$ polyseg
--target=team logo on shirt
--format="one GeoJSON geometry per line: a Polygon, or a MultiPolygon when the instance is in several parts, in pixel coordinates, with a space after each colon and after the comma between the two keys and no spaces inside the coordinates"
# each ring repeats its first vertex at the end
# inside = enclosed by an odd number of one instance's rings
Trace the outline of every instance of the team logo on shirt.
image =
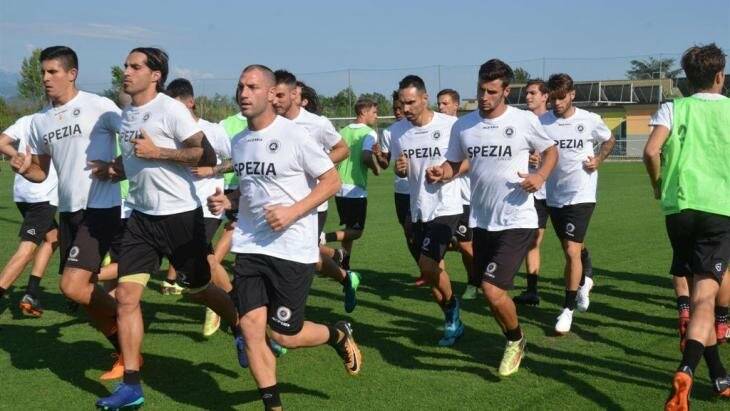
{"type": "Polygon", "coordinates": [[[290,309],[289,308],[284,306],[280,306],[276,311],[276,315],[278,319],[282,322],[286,322],[290,319],[292,314],[290,309]]]}
{"type": "Polygon", "coordinates": [[[515,131],[514,127],[510,126],[508,126],[504,129],[504,133],[503,131],[505,137],[510,138],[514,136],[515,135],[515,131]]]}
{"type": "Polygon", "coordinates": [[[432,134],[432,136],[434,140],[438,140],[441,136],[441,134],[439,130],[435,130],[432,134]]]}
{"type": "Polygon", "coordinates": [[[149,112],[147,113],[145,113],[143,117],[143,122],[147,121],[150,117],[151,116],[149,112]]]}
{"type": "Polygon", "coordinates": [[[277,140],[271,140],[273,141],[269,142],[267,148],[269,152],[274,153],[278,151],[280,147],[281,143],[277,140]]]}
{"type": "Polygon", "coordinates": [[[72,113],[74,117],[78,117],[79,116],[81,112],[80,108],[75,108],[72,113]]]}
{"type": "Polygon", "coordinates": [[[575,128],[578,133],[583,133],[585,129],[585,126],[582,124],[580,123],[576,125],[576,128],[575,128]]]}
{"type": "Polygon", "coordinates": [[[42,141],[46,144],[50,144],[54,140],[58,140],[82,134],[82,132],[79,124],[72,125],[68,125],[47,133],[42,136],[42,141]]]}
{"type": "Polygon", "coordinates": [[[496,271],[498,266],[497,265],[495,262],[491,262],[487,265],[486,269],[486,273],[491,274],[492,274],[496,271]]]}

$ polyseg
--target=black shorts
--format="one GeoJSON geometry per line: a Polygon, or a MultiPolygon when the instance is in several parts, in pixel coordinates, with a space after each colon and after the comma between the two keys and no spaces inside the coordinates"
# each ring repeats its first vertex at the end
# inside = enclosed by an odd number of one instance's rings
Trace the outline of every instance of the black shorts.
{"type": "Polygon", "coordinates": [[[210,282],[210,268],[207,258],[210,248],[206,238],[206,227],[201,207],[194,210],[165,216],[148,215],[134,210],[127,222],[120,250],[118,272],[120,278],[128,275],[143,274],[153,274],[159,269],[162,256],[167,257],[177,271],[177,282],[186,288],[201,288],[210,282]]]}
{"type": "Polygon", "coordinates": [[[357,198],[335,197],[335,201],[340,220],[340,225],[344,225],[347,229],[364,230],[367,210],[367,198],[357,198]]]}
{"type": "Polygon", "coordinates": [[[595,207],[595,203],[582,203],[578,204],[568,205],[561,208],[553,207],[549,207],[549,213],[552,224],[558,238],[562,240],[567,240],[579,243],[583,243],[585,238],[590,220],[595,207]]]}
{"type": "Polygon", "coordinates": [[[206,241],[211,244],[216,232],[221,224],[221,219],[215,218],[204,218],[205,230],[206,241]]]}
{"type": "Polygon", "coordinates": [[[546,228],[549,216],[550,215],[546,200],[544,199],[540,199],[534,198],[534,205],[537,213],[538,219],[538,229],[544,229],[546,228]]]}
{"type": "Polygon", "coordinates": [[[324,229],[327,217],[327,210],[323,211],[318,212],[318,242],[320,237],[324,229]]]}
{"type": "Polygon", "coordinates": [[[420,245],[420,254],[430,258],[438,262],[442,260],[451,241],[461,215],[453,215],[449,216],[440,216],[428,222],[417,222],[413,223],[413,229],[415,244],[420,245]]]}
{"type": "Polygon", "coordinates": [[[236,254],[233,283],[236,303],[239,315],[243,315],[259,307],[267,306],[268,320],[268,325],[276,332],[287,335],[294,335],[300,332],[303,326],[306,302],[314,275],[315,264],[305,264],[261,254],[236,254]]]}
{"type": "Polygon", "coordinates": [[[99,271],[102,260],[112,247],[114,238],[120,230],[121,208],[118,206],[109,208],[90,208],[73,212],[59,212],[59,248],[60,256],[59,273],[63,273],[65,267],[79,268],[95,273],[99,271]]]}
{"type": "MultiPolygon", "coordinates": [[[[235,222],[237,219],[238,209],[233,209],[229,210],[226,210],[224,214],[228,221],[230,221],[235,222]]],[[[226,195],[236,190],[237,189],[225,189],[224,192],[226,195]]]]}
{"type": "Polygon", "coordinates": [[[57,207],[47,202],[27,203],[29,202],[17,202],[16,205],[23,218],[18,235],[22,241],[30,241],[39,246],[45,239],[46,234],[50,231],[58,227],[55,218],[57,207]]]}
{"type": "Polygon", "coordinates": [[[459,242],[468,242],[472,241],[473,237],[473,230],[469,227],[470,205],[463,205],[463,211],[459,218],[454,234],[455,239],[459,242]]]}
{"type": "Polygon", "coordinates": [[[400,225],[404,225],[408,221],[410,221],[410,194],[394,193],[394,197],[395,207],[397,218],[400,225]]]}
{"type": "Polygon", "coordinates": [[[124,235],[128,218],[121,218],[119,228],[114,236],[112,240],[112,244],[110,248],[109,253],[110,259],[112,263],[119,263],[119,252],[121,249],[122,240],[124,235]]]}
{"type": "Polygon", "coordinates": [[[728,267],[730,259],[730,217],[693,210],[684,210],[679,213],[666,216],[666,227],[673,251],[672,265],[669,272],[675,276],[683,276],[695,274],[711,274],[720,281],[728,267]]]}
{"type": "Polygon", "coordinates": [[[510,229],[502,231],[489,231],[479,228],[475,228],[473,242],[474,256],[473,275],[477,277],[469,280],[470,284],[485,282],[492,284],[504,290],[513,289],[513,280],[534,240],[536,233],[536,229],[510,229]]]}

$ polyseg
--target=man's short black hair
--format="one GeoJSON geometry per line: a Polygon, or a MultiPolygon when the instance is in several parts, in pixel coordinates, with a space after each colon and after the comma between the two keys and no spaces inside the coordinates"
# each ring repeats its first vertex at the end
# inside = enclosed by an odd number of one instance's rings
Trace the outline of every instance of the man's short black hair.
{"type": "Polygon", "coordinates": [[[503,87],[507,87],[510,84],[514,77],[513,71],[508,64],[498,59],[491,59],[481,65],[478,74],[479,82],[481,83],[490,82],[498,79],[501,80],[503,87]]]}
{"type": "Polygon", "coordinates": [[[66,71],[73,69],[78,69],[78,57],[74,50],[66,46],[51,46],[42,50],[40,54],[40,62],[56,59],[61,63],[66,71]]]}
{"type": "Polygon", "coordinates": [[[193,87],[190,81],[186,79],[182,78],[177,78],[170,82],[167,86],[165,92],[167,95],[173,98],[194,98],[194,92],[193,87]]]}
{"type": "Polygon", "coordinates": [[[276,85],[285,84],[291,87],[295,87],[297,84],[297,80],[294,74],[286,70],[281,69],[275,71],[274,74],[276,82],[276,85]]]}
{"type": "Polygon", "coordinates": [[[455,90],[451,89],[442,89],[437,95],[437,99],[444,95],[448,95],[454,102],[459,103],[460,103],[460,97],[459,93],[455,90]]]}
{"type": "Polygon", "coordinates": [[[321,108],[319,98],[317,94],[316,90],[311,87],[300,81],[297,81],[297,86],[301,88],[301,96],[302,100],[307,100],[307,104],[304,106],[305,110],[315,114],[320,115],[321,113],[321,108]]]}
{"type": "Polygon", "coordinates": [[[420,76],[410,74],[404,77],[399,83],[399,91],[411,87],[415,87],[418,91],[426,93],[426,87],[424,82],[420,76]]]}
{"type": "Polygon", "coordinates": [[[132,50],[130,54],[135,52],[144,54],[147,57],[146,66],[153,71],[160,71],[161,76],[157,83],[156,88],[157,92],[163,92],[165,83],[169,72],[169,68],[168,64],[169,58],[167,53],[163,50],[159,48],[149,47],[139,47],[132,50]]]}

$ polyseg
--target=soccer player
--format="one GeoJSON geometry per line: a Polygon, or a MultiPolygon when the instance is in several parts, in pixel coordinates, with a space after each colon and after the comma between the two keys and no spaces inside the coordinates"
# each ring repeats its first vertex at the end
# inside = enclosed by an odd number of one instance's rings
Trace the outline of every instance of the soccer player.
{"type": "MultiPolygon", "coordinates": [[[[354,241],[360,238],[364,230],[367,210],[367,191],[368,169],[372,170],[373,174],[379,175],[381,167],[387,167],[387,163],[381,163],[383,157],[377,139],[377,135],[373,128],[378,122],[377,103],[367,98],[357,100],[355,106],[356,118],[355,122],[338,131],[349,148],[350,156],[338,164],[337,168],[342,180],[342,186],[335,196],[335,200],[340,221],[340,225],[344,225],[345,229],[325,234],[326,242],[340,241],[344,250],[344,255],[339,258],[342,268],[346,270],[350,269],[350,259],[354,241]]],[[[324,252],[331,257],[335,257],[335,249],[323,246],[324,252]]]]}
{"type": "Polygon", "coordinates": [[[407,178],[410,202],[410,215],[416,244],[419,248],[418,264],[421,274],[430,286],[434,299],[443,311],[445,320],[443,337],[439,341],[440,346],[451,346],[464,334],[464,326],[460,319],[459,302],[453,292],[451,283],[443,258],[452,240],[463,210],[461,198],[461,184],[454,180],[430,184],[426,181],[426,171],[429,167],[438,166],[445,161],[452,127],[457,117],[432,111],[428,106],[428,96],[423,79],[414,75],[408,75],[399,82],[399,98],[405,118],[391,127],[391,154],[397,156],[395,171],[401,177],[407,178]]]}
{"type": "MultiPolygon", "coordinates": [[[[396,214],[399,223],[402,227],[407,247],[417,265],[420,254],[420,248],[415,242],[413,235],[413,227],[410,215],[410,195],[408,181],[407,177],[401,177],[395,172],[394,185],[394,199],[396,214]]],[[[382,137],[380,141],[382,154],[387,155],[388,163],[397,160],[398,154],[391,153],[392,137],[392,127],[404,118],[403,111],[403,107],[400,101],[398,91],[394,91],[392,97],[393,116],[395,117],[395,122],[382,131],[382,137]]],[[[419,286],[426,284],[426,279],[421,276],[416,281],[416,285],[419,286]]]]}
{"type": "MultiPolygon", "coordinates": [[[[22,313],[29,316],[38,317],[42,316],[43,311],[40,301],[39,285],[57,245],[58,232],[55,217],[58,202],[57,189],[57,176],[54,168],[49,166],[49,176],[41,183],[32,183],[19,175],[15,175],[13,190],[14,201],[23,218],[19,232],[20,242],[16,251],[7,263],[0,274],[0,299],[23,272],[32,259],[33,263],[25,293],[19,304],[22,313]]],[[[0,153],[12,158],[19,153],[24,153],[28,144],[32,114],[20,118],[0,135],[0,153]],[[12,146],[17,143],[17,150],[12,146]]]]}
{"type": "MultiPolygon", "coordinates": [[[[528,250],[525,262],[527,274],[527,289],[513,299],[516,304],[535,305],[539,305],[540,300],[537,287],[541,261],[540,249],[549,215],[546,201],[545,184],[540,189],[533,194],[535,203],[535,208],[538,215],[538,228],[535,240],[528,250]]],[[[548,112],[547,103],[549,96],[549,91],[545,82],[540,79],[534,79],[528,81],[526,85],[525,96],[526,103],[528,110],[539,117],[548,112]]],[[[539,153],[531,153],[530,160],[531,171],[535,169],[540,165],[540,158],[539,153]]]]}
{"type": "MultiPolygon", "coordinates": [[[[198,117],[195,112],[195,100],[193,87],[189,80],[179,78],[170,82],[166,87],[165,94],[182,102],[191,114],[215,151],[216,157],[216,166],[191,167],[190,170],[195,178],[193,182],[196,195],[201,204],[205,204],[209,196],[215,193],[217,188],[224,189],[224,181],[221,171],[225,166],[224,161],[230,158],[230,139],[224,128],[218,124],[212,123],[198,117]]],[[[218,264],[212,251],[212,240],[221,223],[221,216],[210,213],[207,207],[203,207],[206,240],[212,252],[208,255],[208,260],[211,267],[218,264]]],[[[220,328],[220,316],[206,306],[203,330],[203,336],[211,336],[220,328]]],[[[230,281],[225,281],[223,286],[214,280],[217,285],[227,292],[231,291],[230,281]]],[[[175,278],[177,273],[170,263],[168,277],[175,278]]]]}
{"type": "MultiPolygon", "coordinates": [[[[349,149],[347,145],[327,118],[311,113],[295,103],[298,94],[296,77],[291,73],[285,70],[276,70],[275,75],[276,85],[273,106],[277,114],[284,117],[305,128],[309,134],[319,145],[334,164],[338,164],[349,156],[349,149]]],[[[343,291],[345,295],[345,311],[349,313],[355,309],[357,303],[356,293],[360,280],[360,274],[356,272],[342,269],[331,257],[327,255],[326,251],[320,253],[320,260],[315,267],[317,271],[343,284],[343,291]]],[[[317,207],[318,219],[318,240],[322,234],[326,221],[328,206],[327,200],[317,207]]]]}
{"type": "Polygon", "coordinates": [[[552,224],[563,248],[566,263],[564,271],[565,281],[565,294],[562,313],[557,318],[555,330],[558,335],[570,332],[574,310],[585,311],[589,308],[589,294],[593,284],[591,273],[585,271],[583,261],[589,258],[584,242],[590,219],[595,207],[598,176],[597,170],[610,153],[615,143],[615,139],[599,115],[576,107],[572,104],[575,94],[572,78],[568,74],[561,73],[551,75],[547,82],[552,109],[539,118],[546,132],[556,143],[559,153],[559,158],[554,171],[546,183],[546,199],[552,224]],[[595,153],[594,145],[600,145],[599,153],[595,153]]]}
{"type": "Polygon", "coordinates": [[[665,404],[665,410],[687,410],[695,371],[703,355],[707,364],[715,392],[721,397],[730,398],[730,379],[720,359],[714,326],[715,301],[730,260],[730,160],[727,155],[730,150],[730,100],[721,94],[725,77],[725,53],[714,44],[690,47],[682,56],[681,64],[694,95],[663,104],[650,121],[654,126],[645,147],[644,160],[656,198],[660,200],[673,253],[670,273],[675,276],[688,276],[691,283],[691,310],[682,359],[673,379],[671,393],[665,404]]]}
{"type": "MultiPolygon", "coordinates": [[[[456,179],[460,187],[463,212],[456,229],[455,236],[456,241],[454,242],[456,249],[460,252],[467,276],[467,284],[461,298],[464,300],[471,300],[476,298],[479,287],[478,283],[472,284],[468,282],[474,278],[471,274],[473,263],[473,249],[472,245],[473,233],[469,226],[470,204],[471,193],[468,176],[466,174],[468,171],[468,161],[464,161],[461,166],[465,168],[460,171],[460,175],[456,179]]],[[[437,96],[437,100],[439,112],[456,117],[460,104],[460,96],[454,89],[445,89],[440,91],[437,96]]]]}
{"type": "Polygon", "coordinates": [[[349,323],[342,321],[330,326],[304,321],[306,300],[313,276],[314,266],[319,259],[316,230],[317,222],[316,207],[334,194],[340,186],[340,180],[332,162],[320,145],[309,135],[304,127],[276,114],[271,102],[274,98],[276,82],[273,72],[265,66],[251,65],[244,69],[240,78],[242,113],[248,118],[248,129],[236,136],[232,144],[234,169],[239,179],[239,192],[226,196],[220,192],[208,199],[208,205],[215,214],[231,207],[231,200],[238,203],[239,214],[232,251],[236,254],[234,285],[241,329],[244,334],[251,373],[257,385],[266,410],[278,410],[282,408],[276,376],[276,360],[266,342],[268,325],[271,338],[286,347],[311,347],[330,343],[344,361],[347,372],[355,376],[361,371],[362,357],[353,337],[349,323]]]}
{"type": "Polygon", "coordinates": [[[470,159],[471,204],[470,225],[474,231],[474,275],[479,277],[482,289],[492,313],[507,339],[507,343],[499,369],[499,375],[506,376],[516,373],[524,355],[526,340],[520,327],[515,305],[507,292],[513,285],[513,279],[534,239],[537,221],[532,194],[540,188],[558,160],[555,144],[545,133],[534,114],[508,106],[505,101],[510,91],[509,83],[513,76],[512,68],[500,60],[492,59],[483,64],[479,70],[477,89],[478,110],[461,117],[453,126],[445,164],[427,169],[427,176],[431,182],[447,181],[457,174],[462,161],[470,159]],[[531,149],[541,153],[543,160],[541,166],[533,173],[528,173],[528,160],[531,149]]]}
{"type": "MultiPolygon", "coordinates": [[[[123,110],[119,132],[124,172],[129,182],[128,206],[133,210],[126,224],[119,254],[117,300],[117,321],[123,356],[124,372],[123,381],[110,396],[98,399],[97,408],[113,409],[144,404],[141,382],[139,357],[144,331],[140,300],[151,274],[159,269],[161,256],[166,256],[177,271],[177,281],[188,290],[186,294],[191,300],[205,304],[235,327],[237,317],[232,300],[227,293],[211,283],[210,267],[207,258],[209,251],[200,201],[196,196],[189,166],[216,166],[215,152],[189,112],[182,103],[162,93],[168,72],[168,58],[165,52],[156,48],[143,47],[132,49],[125,62],[123,90],[131,96],[132,103],[123,110]]],[[[241,365],[246,366],[241,337],[237,335],[236,340],[241,365]]]]}
{"type": "MultiPolygon", "coordinates": [[[[102,260],[119,228],[120,212],[120,196],[118,184],[110,180],[107,165],[114,160],[115,134],[119,126],[120,111],[112,101],[104,97],[78,90],[75,84],[78,72],[78,58],[73,50],[64,46],[53,46],[43,50],[40,55],[43,84],[50,104],[34,116],[31,123],[29,140],[25,153],[18,153],[10,162],[14,170],[30,181],[38,183],[45,181],[51,174],[51,161],[58,175],[58,196],[60,261],[59,270],[61,274],[60,289],[67,298],[85,308],[94,327],[104,334],[115,348],[117,354],[121,353],[116,324],[116,304],[113,298],[93,283],[92,278],[99,271],[102,260]]],[[[117,376],[105,374],[103,380],[117,376]]]]}

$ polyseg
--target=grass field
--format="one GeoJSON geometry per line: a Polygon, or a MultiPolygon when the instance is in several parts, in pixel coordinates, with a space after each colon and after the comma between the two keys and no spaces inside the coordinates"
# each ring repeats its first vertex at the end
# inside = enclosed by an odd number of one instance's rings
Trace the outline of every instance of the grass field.
{"type": "MultiPolygon", "coordinates": [[[[283,403],[289,409],[319,410],[324,409],[661,409],[680,356],[675,328],[675,303],[667,270],[670,252],[658,206],[652,198],[642,166],[636,163],[608,163],[600,170],[599,201],[587,238],[597,276],[589,313],[576,313],[570,336],[554,337],[553,326],[563,300],[562,255],[553,232],[548,230],[543,250],[542,305],[518,311],[528,340],[526,357],[519,373],[502,381],[496,374],[505,341],[482,300],[464,302],[462,311],[467,333],[453,348],[439,348],[436,343],[441,334],[442,315],[426,289],[411,286],[417,271],[407,252],[394,212],[391,171],[381,178],[371,178],[369,213],[364,238],[357,242],[351,265],[363,273],[358,307],[352,315],[345,315],[339,285],[327,279],[316,278],[309,299],[307,315],[310,320],[330,322],[343,318],[351,319],[365,359],[361,376],[349,378],[331,347],[293,350],[277,363],[283,403]]],[[[0,409],[92,409],[95,399],[114,387],[96,379],[111,362],[109,344],[88,326],[85,314],[69,315],[57,288],[56,261],[43,281],[45,313],[42,319],[24,319],[16,307],[28,276],[23,276],[1,304],[8,307],[0,313],[0,409]]],[[[249,372],[238,367],[230,335],[220,332],[208,340],[201,336],[203,308],[158,293],[159,275],[146,292],[143,305],[146,329],[143,376],[147,409],[261,409],[258,393],[249,372]]],[[[15,249],[19,216],[11,197],[12,175],[3,163],[0,183],[0,262],[4,262],[15,249]]],[[[728,409],[730,403],[715,399],[704,364],[699,365],[693,396],[695,409],[728,409]]],[[[464,289],[465,273],[457,254],[446,257],[457,293],[464,289]]],[[[332,206],[328,226],[333,229],[337,214],[332,206]]],[[[729,348],[721,347],[725,364],[730,364],[729,348]]],[[[524,275],[515,278],[518,290],[524,287],[524,275]]]]}

